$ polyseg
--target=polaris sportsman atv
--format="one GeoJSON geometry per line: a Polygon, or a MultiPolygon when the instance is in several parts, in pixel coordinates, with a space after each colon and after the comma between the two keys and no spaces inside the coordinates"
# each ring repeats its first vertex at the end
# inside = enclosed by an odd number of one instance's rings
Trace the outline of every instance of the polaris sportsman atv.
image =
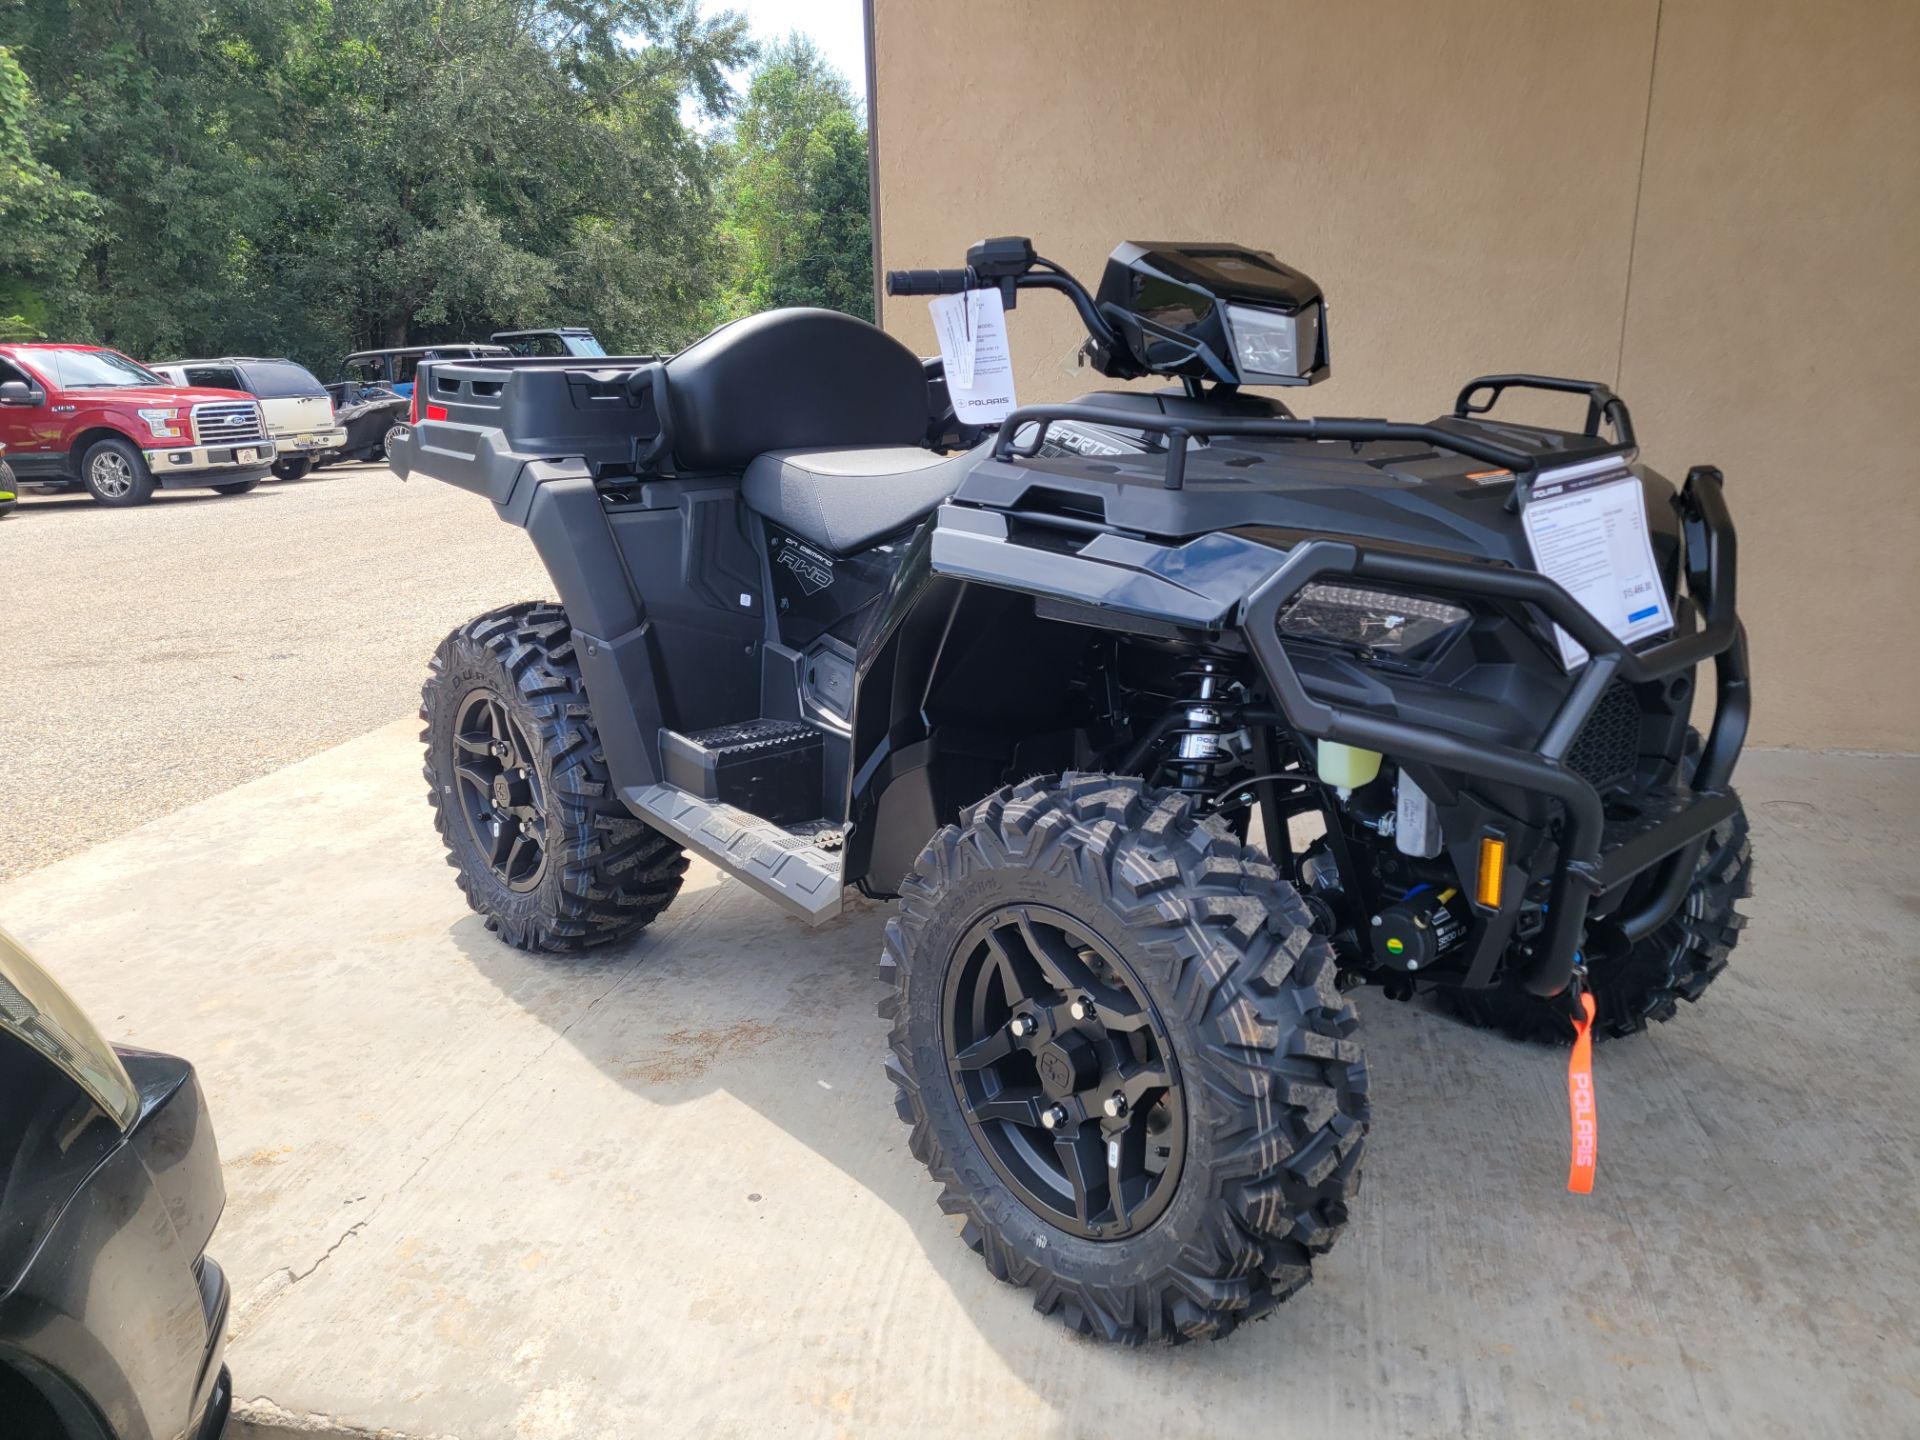
{"type": "Polygon", "coordinates": [[[631,937],[673,902],[691,850],[809,922],[836,915],[846,886],[899,901],[880,959],[898,1110],[970,1246],[1078,1332],[1126,1342],[1221,1335],[1299,1289],[1346,1222],[1367,1126],[1367,1079],[1349,988],[1429,991],[1470,1019],[1521,1034],[1570,1039],[1576,998],[1596,1000],[1601,1031],[1624,1035],[1698,997],[1735,943],[1750,869],[1744,815],[1729,782],[1749,718],[1747,654],[1735,606],[1735,539],[1717,470],[1696,466],[1679,489],[1638,461],[1629,409],[1602,384],[1520,375],[1481,377],[1432,423],[1302,418],[1249,387],[1310,385],[1329,373],[1325,304],[1315,283],[1264,253],[1229,245],[1121,245],[1094,295],[1019,238],[977,244],[963,269],[891,273],[890,294],[1062,291],[1080,312],[1091,366],[1109,377],[1173,376],[1177,390],[1108,392],[1016,411],[986,434],[956,420],[942,370],[867,323],[822,309],[780,309],[726,325],[671,358],[426,360],[397,465],[476,491],[533,538],[561,602],[516,604],[458,628],[434,656],[421,709],[435,819],[466,897],[510,945],[572,951],[631,937]],[[1643,509],[1669,629],[1628,645],[1534,563],[1523,522],[1551,484],[1586,473],[1626,480],[1643,509]],[[1500,422],[1486,413],[1514,388],[1568,392],[1586,401],[1578,431],[1500,422]],[[1699,665],[1717,675],[1710,733],[1689,731],[1699,665]]]}

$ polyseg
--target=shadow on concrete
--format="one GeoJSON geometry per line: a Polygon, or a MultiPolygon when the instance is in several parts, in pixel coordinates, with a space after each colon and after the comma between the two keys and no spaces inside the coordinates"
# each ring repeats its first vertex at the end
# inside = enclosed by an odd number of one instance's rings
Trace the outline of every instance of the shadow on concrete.
{"type": "MultiPolygon", "coordinates": [[[[1269,1388],[1278,1382],[1271,1371],[1325,1326],[1339,1287],[1359,1280],[1362,1241],[1350,1236],[1316,1267],[1317,1282],[1271,1315],[1220,1344],[1127,1351],[1086,1341],[1031,1310],[1031,1292],[997,1284],[958,1235],[958,1222],[938,1211],[936,1185],[909,1152],[883,1069],[887,1028],[874,1009],[886,988],[875,976],[889,906],[850,896],[845,914],[812,930],[736,883],[723,880],[679,899],[656,929],[629,945],[597,956],[563,957],[517,952],[498,942],[477,917],[460,921],[449,936],[478,972],[627,1090],[667,1107],[723,1091],[818,1155],[898,1214],[972,1326],[1038,1394],[1056,1391],[1060,1365],[1124,1366],[1223,1385],[1269,1388]]],[[[1410,1086],[1401,1052],[1453,1045],[1492,1059],[1516,1051],[1557,1078],[1559,1062],[1408,1007],[1360,996],[1371,1046],[1376,1104],[1397,1105],[1410,1086]]],[[[741,1191],[768,1189],[744,1156],[741,1191]]]]}

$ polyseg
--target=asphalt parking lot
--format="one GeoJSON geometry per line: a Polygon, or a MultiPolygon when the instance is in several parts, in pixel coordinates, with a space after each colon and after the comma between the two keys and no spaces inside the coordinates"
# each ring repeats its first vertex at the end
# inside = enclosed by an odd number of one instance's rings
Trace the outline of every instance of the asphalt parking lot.
{"type": "Polygon", "coordinates": [[[27,489],[17,513],[0,522],[0,586],[8,618],[6,683],[0,687],[0,790],[7,827],[0,841],[0,879],[18,875],[383,724],[413,707],[427,657],[448,629],[486,608],[552,593],[524,533],[500,523],[483,500],[434,481],[402,482],[382,466],[349,465],[324,469],[299,482],[269,481],[245,496],[223,497],[206,490],[162,492],[145,508],[109,509],[76,492],[46,496],[27,489]]]}

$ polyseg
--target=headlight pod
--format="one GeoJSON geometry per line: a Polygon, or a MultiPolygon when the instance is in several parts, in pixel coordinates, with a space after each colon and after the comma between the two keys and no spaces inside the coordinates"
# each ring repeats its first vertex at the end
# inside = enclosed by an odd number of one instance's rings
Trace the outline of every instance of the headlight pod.
{"type": "Polygon", "coordinates": [[[148,425],[152,438],[184,438],[185,432],[180,423],[181,411],[177,408],[142,408],[135,413],[148,425]]]}
{"type": "Polygon", "coordinates": [[[1297,383],[1313,371],[1319,356],[1321,307],[1317,302],[1292,313],[1230,303],[1225,306],[1226,323],[1233,347],[1235,366],[1247,383],[1297,383]]]}
{"type": "Polygon", "coordinates": [[[1280,613],[1277,623],[1282,635],[1404,660],[1418,659],[1433,653],[1451,635],[1466,626],[1472,616],[1464,607],[1436,600],[1334,584],[1311,583],[1280,613]]]}
{"type": "Polygon", "coordinates": [[[131,1126],[138,1113],[138,1094],[120,1059],[65,990],[5,931],[0,929],[0,1030],[12,1035],[47,1057],[56,1067],[98,1103],[125,1130],[131,1126]]]}

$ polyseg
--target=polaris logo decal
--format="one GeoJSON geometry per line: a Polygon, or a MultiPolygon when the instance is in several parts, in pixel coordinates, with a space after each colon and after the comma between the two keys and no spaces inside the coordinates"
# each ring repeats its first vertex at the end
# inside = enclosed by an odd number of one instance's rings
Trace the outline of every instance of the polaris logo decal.
{"type": "Polygon", "coordinates": [[[778,543],[776,563],[790,570],[806,595],[811,596],[830,587],[834,581],[833,563],[830,558],[800,543],[783,537],[778,543]]]}

